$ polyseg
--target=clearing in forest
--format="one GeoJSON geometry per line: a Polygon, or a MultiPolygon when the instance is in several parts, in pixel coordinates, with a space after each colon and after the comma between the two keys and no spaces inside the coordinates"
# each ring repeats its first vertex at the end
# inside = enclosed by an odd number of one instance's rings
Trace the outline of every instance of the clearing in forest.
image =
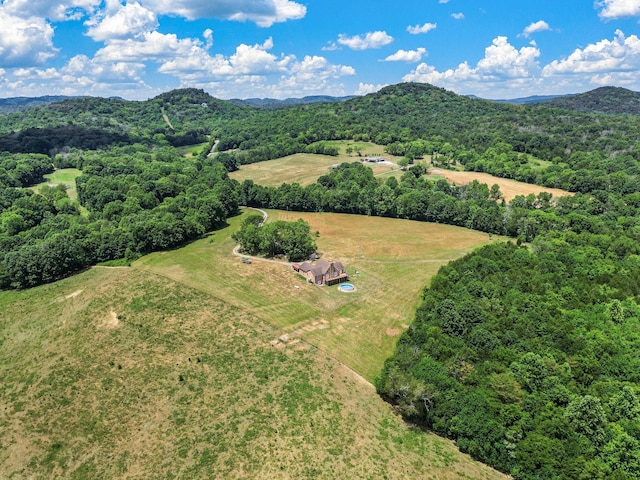
{"type": "Polygon", "coordinates": [[[454,226],[387,218],[327,213],[300,213],[269,210],[269,221],[303,219],[309,223],[312,232],[318,232],[317,245],[324,258],[342,262],[357,290],[350,294],[340,293],[336,287],[316,287],[285,265],[256,261],[248,265],[232,254],[234,243],[231,236],[246,216],[256,212],[249,210],[242,215],[229,220],[230,226],[183,248],[168,252],[153,253],[135,262],[134,268],[149,270],[207,292],[284,330],[288,335],[287,340],[302,339],[325,351],[372,381],[379,372],[385,359],[392,353],[398,334],[411,323],[423,289],[440,267],[483,244],[502,238],[454,226]]]}
{"type": "Polygon", "coordinates": [[[45,182],[39,184],[29,188],[37,192],[42,186],[47,186],[54,187],[61,184],[66,186],[67,194],[71,200],[77,200],[77,193],[75,179],[83,173],[79,169],[71,168],[57,169],[53,173],[44,175],[45,182]]]}
{"type": "MultiPolygon", "coordinates": [[[[367,142],[329,141],[324,143],[338,147],[340,152],[339,156],[332,156],[302,153],[267,161],[244,165],[237,171],[230,173],[230,177],[242,182],[247,179],[252,180],[257,184],[267,186],[279,186],[283,183],[298,183],[303,186],[315,183],[319,177],[328,173],[333,165],[345,162],[350,163],[359,161],[366,156],[382,156],[393,162],[397,162],[401,157],[396,157],[383,153],[383,147],[367,142]],[[360,150],[360,156],[352,149],[350,154],[345,153],[347,148],[360,150]]],[[[399,168],[389,165],[364,163],[378,175],[388,174],[395,171],[400,172],[399,168]]]]}
{"type": "Polygon", "coordinates": [[[429,176],[445,178],[449,182],[458,185],[466,184],[476,180],[480,183],[486,184],[490,187],[494,184],[498,184],[500,191],[507,202],[519,195],[526,196],[530,194],[536,195],[542,192],[546,192],[551,193],[553,197],[558,197],[568,195],[572,195],[572,193],[565,190],[545,187],[526,183],[494,176],[487,173],[466,171],[455,171],[432,167],[429,170],[429,176]]]}

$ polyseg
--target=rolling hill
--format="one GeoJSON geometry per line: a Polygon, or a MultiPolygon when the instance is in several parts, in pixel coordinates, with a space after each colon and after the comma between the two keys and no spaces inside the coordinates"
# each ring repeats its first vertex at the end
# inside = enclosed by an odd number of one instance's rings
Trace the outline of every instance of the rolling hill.
{"type": "Polygon", "coordinates": [[[560,97],[542,102],[547,106],[556,107],[580,112],[589,113],[621,114],[636,115],[640,115],[640,93],[619,87],[602,87],[580,94],[560,97]]]}

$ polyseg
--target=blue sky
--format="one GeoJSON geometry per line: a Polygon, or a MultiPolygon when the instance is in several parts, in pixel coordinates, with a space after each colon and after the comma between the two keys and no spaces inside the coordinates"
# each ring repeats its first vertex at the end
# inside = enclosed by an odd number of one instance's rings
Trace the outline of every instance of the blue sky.
{"type": "Polygon", "coordinates": [[[395,2],[375,0],[106,0],[0,0],[0,97],[49,95],[53,94],[119,96],[130,99],[145,99],[177,87],[200,87],[219,98],[273,97],[282,98],[324,94],[337,96],[369,93],[389,84],[410,81],[431,83],[461,94],[473,94],[486,98],[512,98],[538,94],[580,93],[606,84],[640,90],[640,0],[399,0],[395,2]]]}

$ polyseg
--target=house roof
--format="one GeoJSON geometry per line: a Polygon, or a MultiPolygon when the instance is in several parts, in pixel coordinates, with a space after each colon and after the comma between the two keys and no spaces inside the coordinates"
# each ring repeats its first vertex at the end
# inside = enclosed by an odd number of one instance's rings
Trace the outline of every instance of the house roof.
{"type": "Polygon", "coordinates": [[[311,271],[314,267],[314,265],[307,261],[305,261],[299,265],[299,271],[306,272],[311,271]]]}

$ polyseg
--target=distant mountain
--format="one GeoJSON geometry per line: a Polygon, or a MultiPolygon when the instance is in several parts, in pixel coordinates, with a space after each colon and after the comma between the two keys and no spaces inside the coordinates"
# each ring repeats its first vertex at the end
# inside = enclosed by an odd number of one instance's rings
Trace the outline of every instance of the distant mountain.
{"type": "Polygon", "coordinates": [[[63,96],[41,96],[39,97],[15,97],[0,99],[0,114],[3,114],[22,111],[41,106],[77,97],[63,96]]]}
{"type": "Polygon", "coordinates": [[[601,87],[585,93],[557,98],[544,102],[545,106],[556,107],[580,112],[591,113],[621,114],[640,115],[640,93],[623,88],[617,87],[601,87]]]}
{"type": "Polygon", "coordinates": [[[315,103],[320,103],[343,102],[356,97],[354,96],[337,97],[322,95],[315,96],[308,96],[301,98],[288,98],[283,100],[268,98],[235,99],[229,100],[234,104],[240,106],[250,106],[255,108],[270,109],[282,108],[291,106],[315,103]]]}
{"type": "Polygon", "coordinates": [[[574,94],[570,94],[568,95],[535,95],[526,97],[511,99],[507,99],[491,100],[498,103],[504,103],[518,105],[534,104],[535,103],[547,102],[555,99],[568,97],[574,94]]]}

